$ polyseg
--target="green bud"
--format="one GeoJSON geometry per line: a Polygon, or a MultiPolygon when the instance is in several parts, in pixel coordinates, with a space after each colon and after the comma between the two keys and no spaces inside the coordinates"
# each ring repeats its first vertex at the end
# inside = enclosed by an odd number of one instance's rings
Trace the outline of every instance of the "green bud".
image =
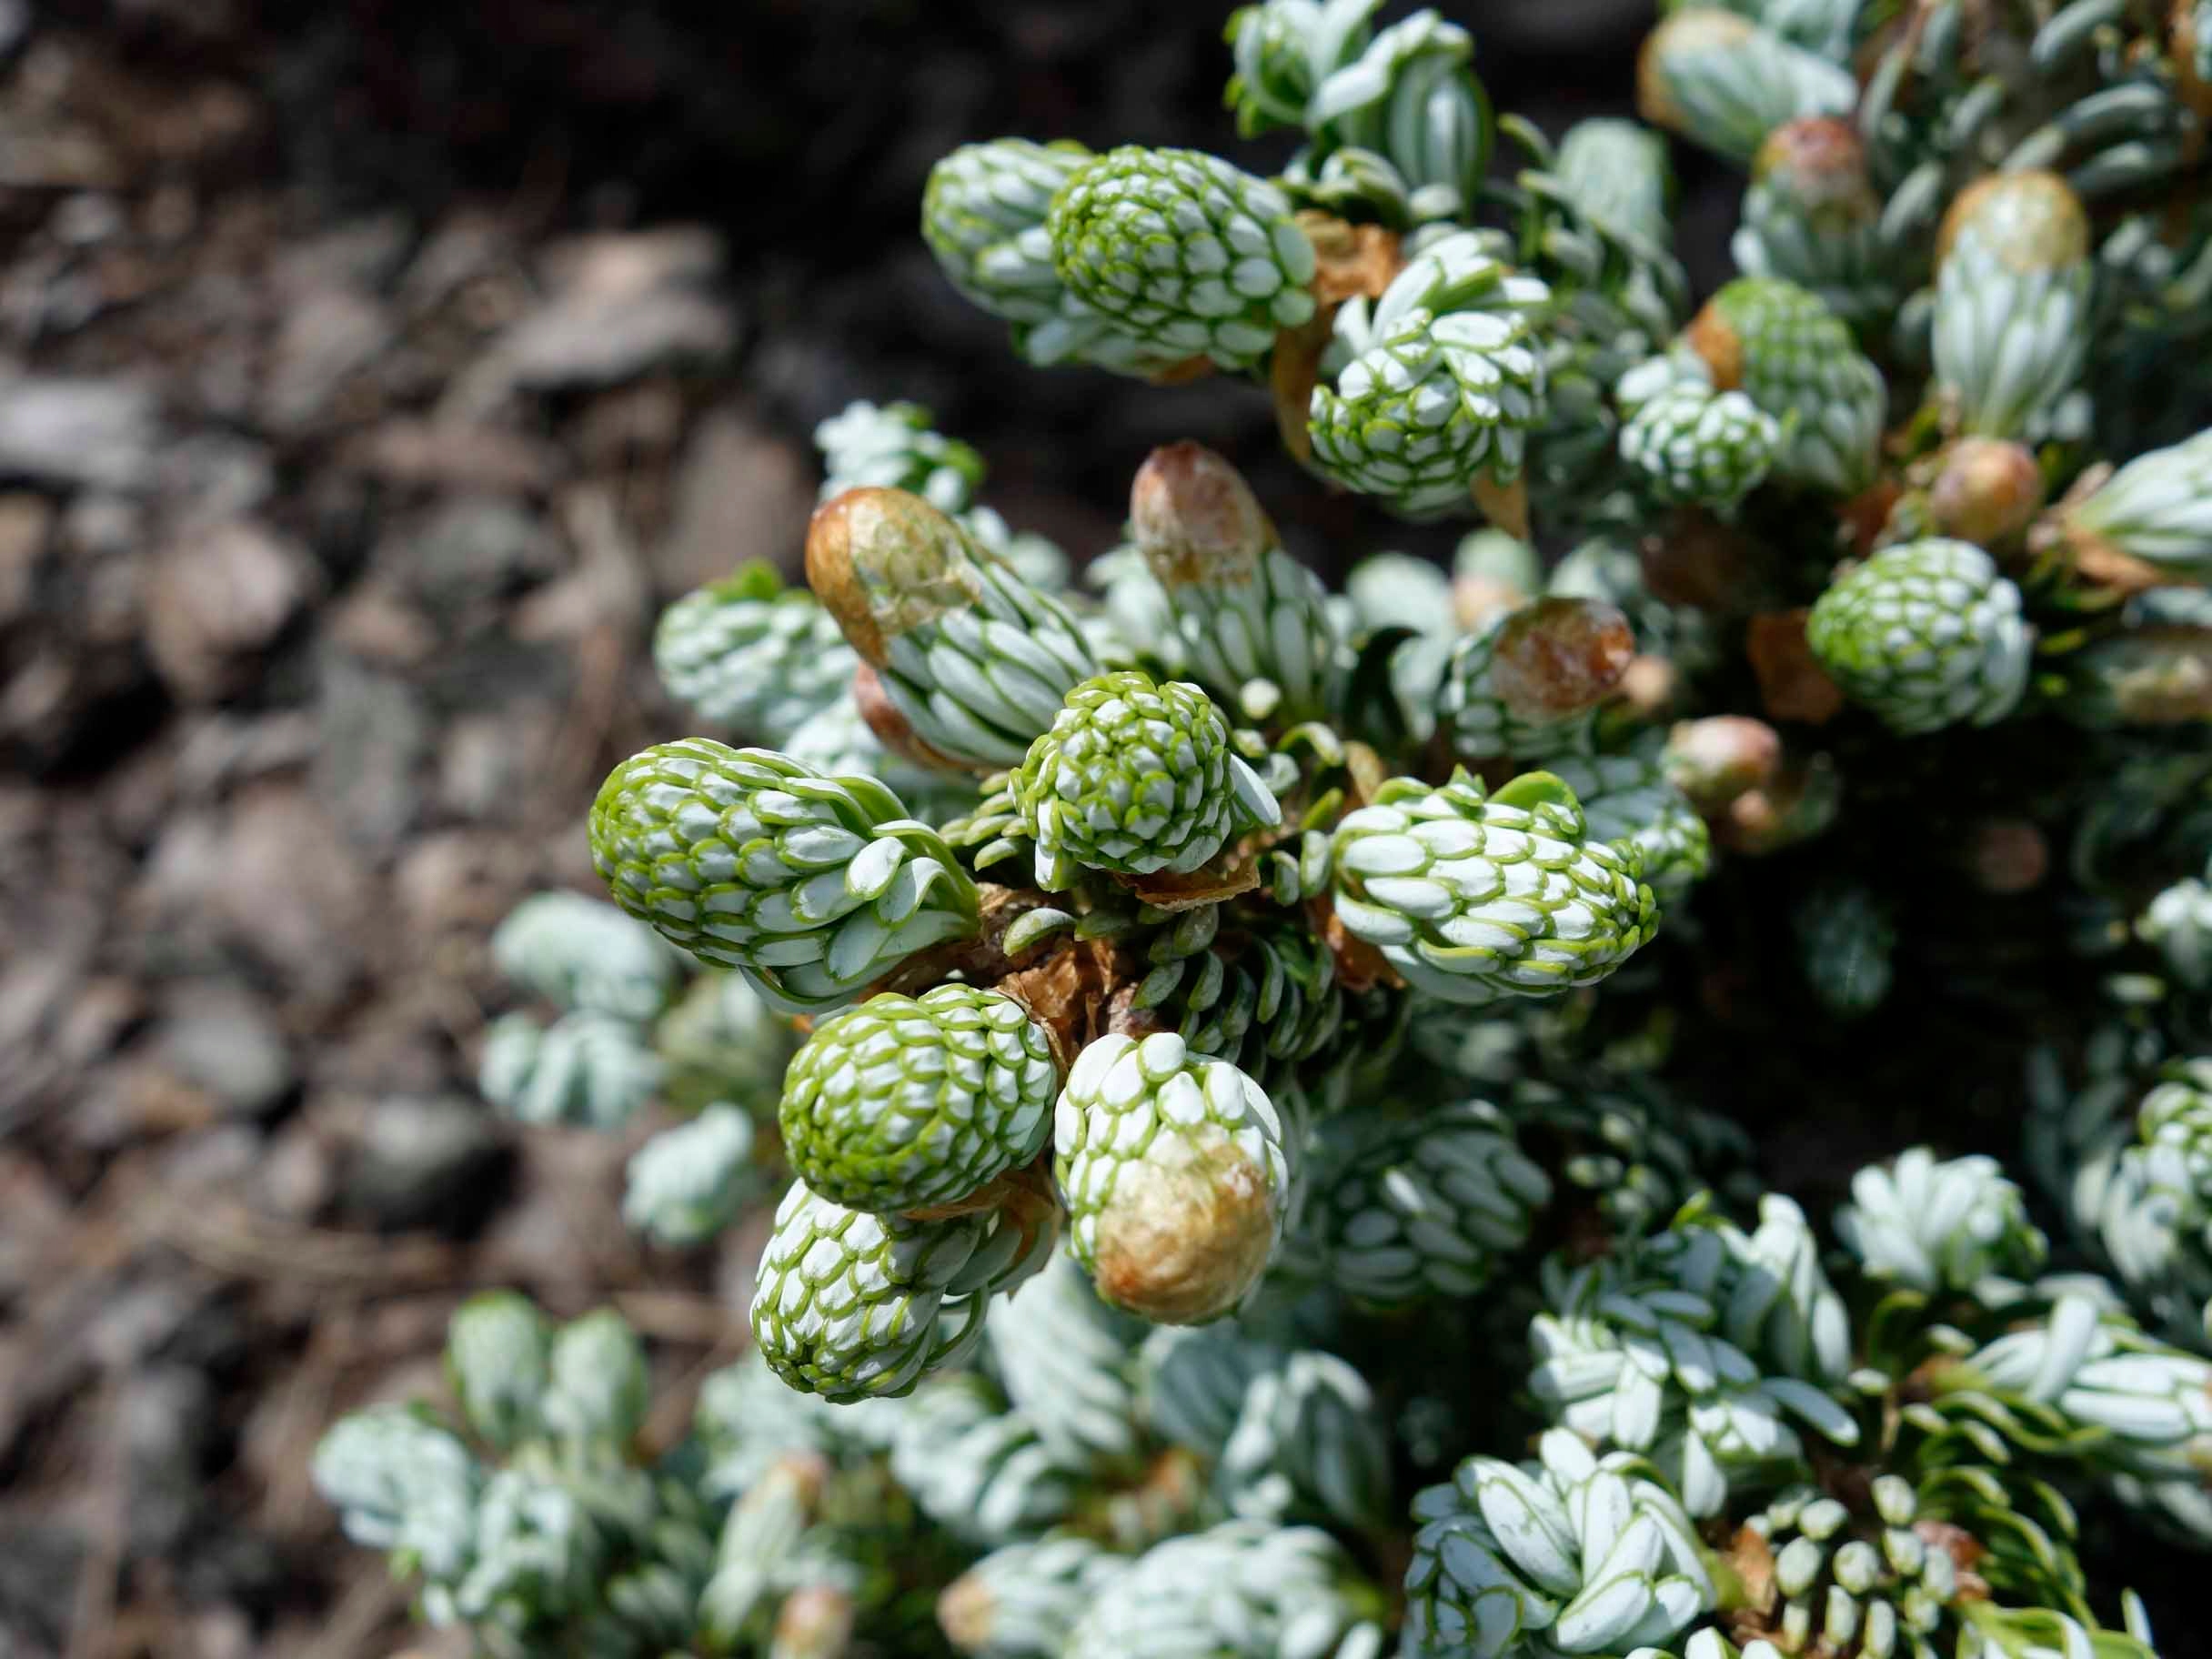
{"type": "Polygon", "coordinates": [[[819,1025],[790,1065],[780,1109],[784,1152],[800,1181],[830,1202],[866,1211],[904,1212],[952,1203],[971,1196],[999,1175],[1032,1159],[1050,1135],[1060,1076],[1047,1034],[1014,1000],[994,991],[954,983],[914,998],[882,994],[819,1025]]]}
{"type": "Polygon", "coordinates": [[[1047,324],[1061,314],[1067,296],[1052,262],[1046,216],[1052,198],[1068,178],[1091,159],[1089,150],[1069,140],[1044,146],[1016,137],[961,146],[933,166],[923,196],[922,233],[941,270],[964,297],[988,312],[1018,324],[1047,324]]]}
{"type": "Polygon", "coordinates": [[[1500,614],[1456,644],[1436,698],[1436,712],[1446,725],[1454,754],[1472,761],[1511,756],[1542,758],[1587,747],[1598,706],[1619,684],[1634,655],[1634,635],[1625,616],[1609,602],[1553,595],[1500,614]]]}
{"type": "Polygon", "coordinates": [[[828,779],[769,749],[738,749],[696,738],[653,748],[616,768],[598,793],[590,816],[593,859],[618,905],[704,961],[740,970],[771,1006],[816,1012],[846,1003],[917,950],[973,932],[977,924],[976,890],[936,831],[907,817],[898,798],[870,779],[828,779]]]}
{"type": "Polygon", "coordinates": [[[1593,839],[1574,793],[1548,773],[1527,773],[1493,797],[1463,769],[1440,789],[1406,777],[1383,783],[1372,804],[1345,816],[1335,831],[1332,856],[1336,915],[1353,934],[1381,947],[1385,960],[1415,988],[1455,1003],[1483,1003],[1503,996],[1543,996],[1603,979],[1650,938],[1657,926],[1656,902],[1641,878],[1642,854],[1635,847],[1593,839]]]}
{"type": "Polygon", "coordinates": [[[1316,305],[1309,288],[1316,269],[1313,246],[1292,218],[1289,202],[1276,187],[1200,151],[1129,146],[1101,155],[1071,176],[1052,200],[1047,225],[1055,268],[1070,291],[1155,349],[1165,362],[1205,357],[1228,368],[1249,368],[1272,350],[1277,332],[1309,321],[1316,305]]]}
{"type": "Polygon", "coordinates": [[[1935,388],[1956,430],[2003,438],[2031,437],[2080,377],[2089,344],[2087,316],[2093,280],[2087,216],[2071,188],[2056,173],[2009,170],[1985,177],[1963,191],[1946,216],[1939,237],[1933,333],[1935,388]]]}
{"type": "Polygon", "coordinates": [[[1281,808],[1254,771],[1231,747],[1229,726],[1200,688],[1181,681],[1158,685],[1141,672],[1128,670],[1101,676],[1074,688],[1050,730],[1034,741],[1010,785],[1035,846],[1038,884],[1050,891],[1068,888],[1077,868],[1131,874],[1190,873],[1214,859],[1235,835],[1277,828],[1281,808]]]}
{"type": "Polygon", "coordinates": [[[1312,391],[1308,423],[1315,469],[1360,493],[1377,496],[1403,515],[1421,518],[1471,512],[1477,482],[1512,483],[1522,473],[1528,433],[1543,413],[1546,371],[1536,332],[1552,294],[1542,281],[1515,274],[1493,257],[1479,235],[1462,232],[1432,243],[1412,260],[1376,302],[1355,297],[1336,312],[1333,341],[1322,359],[1323,380],[1312,391]]]}
{"type": "Polygon", "coordinates": [[[1870,180],[1865,144],[1852,120],[1816,115],[1787,122],[1769,132],[1755,155],[1740,226],[1730,246],[1737,266],[1745,276],[1785,279],[1812,292],[1845,321],[1859,327],[1892,317],[1901,295],[1893,269],[1895,256],[1880,233],[1881,203],[1870,180]]]}
{"type": "Polygon", "coordinates": [[[1721,391],[1738,389],[1785,427],[1775,469],[1777,478],[1840,496],[1855,495],[1872,482],[1878,468],[1880,441],[1886,411],[1886,391],[1880,370],[1857,350],[1848,328],[1816,296],[1789,281],[1744,276],[1724,287],[1692,322],[1684,337],[1721,391]]]}
{"type": "Polygon", "coordinates": [[[1053,1227],[1031,1207],[991,1210],[938,1221],[918,1221],[846,1209],[794,1181],[779,1206],[773,1234],[760,1259],[750,1315],[754,1336],[768,1364],[791,1387],[837,1403],[907,1394],[928,1371],[960,1361],[980,1341],[987,1297],[1018,1283],[1049,1257],[1053,1227]]]}
{"type": "Polygon", "coordinates": [[[1832,585],[1813,608],[1806,625],[1806,640],[1818,661],[1852,699],[1866,706],[1900,735],[1919,735],[1965,721],[1987,726],[2013,712],[2026,688],[2035,635],[2022,613],[2021,593],[1982,549],[1959,540],[1930,538],[1883,549],[1832,585]]]}
{"type": "Polygon", "coordinates": [[[1780,425],[1739,391],[1718,393],[1694,385],[1675,387],[1644,402],[1621,429],[1621,458],[1644,478],[1656,498],[1669,504],[1691,504],[1717,508],[1732,508],[1765,478],[1782,441],[1780,425]]]}

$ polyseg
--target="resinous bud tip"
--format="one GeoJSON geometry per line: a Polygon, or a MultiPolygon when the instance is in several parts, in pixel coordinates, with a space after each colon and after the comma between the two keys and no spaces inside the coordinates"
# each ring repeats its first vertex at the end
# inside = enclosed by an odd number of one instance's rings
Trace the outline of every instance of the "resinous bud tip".
{"type": "Polygon", "coordinates": [[[1967,233],[2003,266],[2019,271],[2048,271],[2071,266],[2087,258],[2090,240],[2086,214],[2078,196],[2060,175],[2041,169],[1991,174],[1962,189],[1944,218],[1937,236],[1936,256],[1939,267],[1967,233]]]}
{"type": "Polygon", "coordinates": [[[1156,577],[1169,587],[1252,579],[1264,555],[1278,543],[1274,528],[1242,475],[1223,456],[1188,440],[1153,449],[1137,474],[1131,487],[1131,518],[1133,533],[1156,577]]]}
{"type": "Polygon", "coordinates": [[[1872,189],[1864,142],[1854,122],[1831,116],[1809,116],[1785,122],[1773,130],[1761,144],[1753,161],[1753,173],[1755,179],[1785,192],[1791,199],[1810,210],[1832,209],[1856,217],[1878,213],[1879,206],[1872,189]]]}
{"type": "Polygon", "coordinates": [[[897,488],[865,487],[845,491],[816,510],[808,531],[805,559],[809,585],[853,647],[869,662],[881,667],[889,641],[923,622],[973,602],[973,556],[963,532],[948,516],[919,496],[897,488]]]}
{"type": "Polygon", "coordinates": [[[1514,713],[1525,719],[1561,718],[1594,706],[1616,689],[1634,656],[1634,633],[1624,614],[1611,604],[1587,598],[1553,595],[1513,612],[1502,626],[1490,667],[1492,688],[1514,713]]]}
{"type": "Polygon", "coordinates": [[[1782,741],[1773,726],[1755,719],[1730,714],[1679,722],[1670,731],[1664,761],[1669,779],[1703,811],[1717,810],[1740,795],[1773,783],[1780,771],[1782,741]]]}
{"type": "Polygon", "coordinates": [[[1199,1147],[1177,1142],[1159,1156],[1131,1161],[1118,1178],[1112,1197],[1098,1220],[1094,1284],[1107,1302],[1161,1323],[1197,1325],[1232,1311],[1263,1274],[1281,1228],[1276,1199],[1263,1170],[1232,1141],[1225,1140],[1199,1147]]]}
{"type": "Polygon", "coordinates": [[[1972,879],[1982,890],[1996,895],[2012,895],[2031,890],[2041,882],[2049,870],[2050,851],[2047,839],[2037,826],[2023,818],[1991,818],[1976,824],[1967,840],[1966,865],[1972,879]]]}
{"type": "Polygon", "coordinates": [[[1989,548],[2025,532],[2039,512],[2045,500],[2045,481],[2033,454],[2020,443],[1970,436],[1950,446],[1929,493],[1929,513],[1936,530],[1989,548]]]}

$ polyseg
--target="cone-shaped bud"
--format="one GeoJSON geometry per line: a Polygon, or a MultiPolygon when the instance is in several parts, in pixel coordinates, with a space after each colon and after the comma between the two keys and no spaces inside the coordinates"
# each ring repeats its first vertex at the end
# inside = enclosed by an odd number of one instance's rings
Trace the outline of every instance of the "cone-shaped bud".
{"type": "Polygon", "coordinates": [[[1071,1246],[1105,1302],[1162,1323],[1198,1324],[1228,1312],[1260,1279],[1281,1236],[1291,1181],[1282,1121],[1263,1090],[1230,1062],[1191,1055],[1180,1036],[1160,1032],[1139,1042],[1120,1035],[1097,1038],[1080,1055],[1057,1105],[1054,1174],[1069,1212],[1071,1246]]]}
{"type": "Polygon", "coordinates": [[[1637,64],[1637,109],[1644,119],[1735,161],[1750,163],[1769,133],[1786,122],[1809,116],[1845,115],[1857,101],[1857,85],[1849,72],[1772,34],[1744,15],[1719,8],[1690,7],[1671,12],[1645,39],[1637,64]]]}
{"type": "Polygon", "coordinates": [[[1037,881],[1049,891],[1069,887],[1078,868],[1130,874],[1189,873],[1212,860],[1235,836],[1278,827],[1281,809],[1262,781],[1231,748],[1229,728],[1212,701],[1196,686],[1182,681],[1158,685],[1139,670],[1122,670],[1085,681],[1072,691],[1050,731],[1038,739],[1010,782],[1014,799],[1035,843],[1037,881]]]}
{"type": "Polygon", "coordinates": [[[775,1228],[759,1262],[750,1318],[756,1342],[768,1363],[789,1386],[837,1402],[909,1393],[926,1372],[967,1355],[980,1339],[987,1297],[1017,1283],[1048,1259],[1054,1232],[1050,1209],[1026,1202],[935,1222],[916,1221],[847,1209],[794,1181],[778,1208],[775,1228]]]}
{"type": "Polygon", "coordinates": [[[1940,469],[1928,491],[1926,508],[1930,533],[1955,538],[1986,548],[1996,547],[2025,533],[2043,506],[2046,485],[2033,453],[2020,444],[2006,440],[1971,437],[1958,439],[1945,451],[1940,469]]]}
{"type": "Polygon", "coordinates": [[[2198,582],[2212,580],[2212,429],[2183,442],[2137,457],[2066,514],[2065,529],[2070,539],[2108,548],[2174,578],[2198,582]]]}
{"type": "Polygon", "coordinates": [[[1151,375],[1172,369],[1191,355],[1131,333],[1116,315],[1097,309],[1067,287],[1055,266],[1046,215],[1062,185],[1094,158],[1089,150],[1069,140],[1044,146],[1014,137],[960,146],[932,167],[924,196],[922,233],[940,266],[960,293],[983,309],[1011,323],[1015,349],[1040,367],[1065,362],[1087,363],[1125,374],[1151,375]]]}
{"type": "Polygon", "coordinates": [[[1781,768],[1781,739],[1773,727],[1762,720],[1742,716],[1715,716],[1677,723],[1669,733],[1663,760],[1669,779],[1703,811],[1716,811],[1747,790],[1773,783],[1781,768]]]}
{"type": "Polygon", "coordinates": [[[923,196],[922,232],[932,254],[954,287],[979,307],[1013,323],[1047,323],[1061,311],[1065,289],[1053,265],[1046,218],[1051,200],[1067,179],[1092,159],[1089,150],[1069,140],[1045,146],[1016,137],[961,146],[932,166],[923,196]]]}
{"type": "Polygon", "coordinates": [[[1705,874],[1710,860],[1711,834],[1694,806],[1669,777],[1661,735],[1654,730],[1625,751],[1604,755],[1560,757],[1547,762],[1547,768],[1574,793],[1583,809],[1588,835],[1594,840],[1634,846],[1642,856],[1644,877],[1663,902],[1670,901],[1705,874]]]}
{"type": "Polygon", "coordinates": [[[1266,680],[1278,689],[1284,719],[1320,713],[1338,646],[1320,582],[1282,547],[1279,536],[1243,478],[1228,460],[1198,444],[1184,442],[1152,450],[1131,484],[1131,532],[1153,578],[1164,592],[1191,673],[1232,697],[1253,680],[1266,680]]]}
{"type": "Polygon", "coordinates": [[[1383,783],[1372,804],[1345,816],[1335,832],[1332,851],[1336,918],[1356,936],[1381,948],[1387,961],[1415,988],[1451,1002],[1478,1004],[1506,996],[1542,996],[1602,980],[1651,937],[1658,922],[1655,899],[1641,877],[1640,850],[1592,838],[1574,793],[1549,773],[1526,773],[1493,796],[1463,769],[1440,789],[1406,777],[1383,783]]]}
{"type": "Polygon", "coordinates": [[[1693,384],[1675,387],[1644,402],[1621,428],[1620,455],[1663,503],[1726,508],[1734,506],[1766,478],[1781,444],[1781,426],[1741,391],[1720,392],[1693,384]]]}
{"type": "Polygon", "coordinates": [[[1853,121],[1816,115],[1785,123],[1768,134],[1755,155],[1740,226],[1731,245],[1737,267],[1746,276],[1786,279],[1815,294],[1838,316],[1855,326],[1890,317],[1897,306],[1900,287],[1887,268],[1890,257],[1877,230],[1882,206],[1870,180],[1865,143],[1853,121]]]}
{"type": "Polygon", "coordinates": [[[669,695],[708,722],[774,745],[782,743],[798,727],[844,693],[858,660],[840,635],[836,621],[804,590],[786,589],[773,568],[757,561],[679,599],[663,612],[654,635],[655,669],[669,695]]]}
{"type": "Polygon", "coordinates": [[[2056,173],[2025,171],[1993,174],[1963,190],[1945,218],[1939,236],[1933,332],[1934,385],[1956,431],[1999,437],[2034,437],[2037,422],[2076,384],[2090,337],[2087,316],[2093,276],[2086,215],[2072,189],[2056,173]]]}
{"type": "Polygon", "coordinates": [[[1455,647],[1439,691],[1437,709],[1455,753],[1470,761],[1510,755],[1540,758],[1585,746],[1597,706],[1617,688],[1634,654],[1634,632],[1623,612],[1600,600],[1554,596],[1496,617],[1483,632],[1466,637],[1455,647]]]}
{"type": "Polygon", "coordinates": [[[1461,1297],[1473,1294],[1488,1282],[1499,1262],[1527,1243],[1533,1216],[1550,1201],[1553,1187],[1542,1169],[1519,1151],[1505,1119],[1486,1102],[1467,1101],[1407,1122],[1382,1122],[1365,1132],[1309,1211],[1307,1225],[1318,1232],[1332,1283],[1363,1302],[1389,1308],[1434,1296],[1461,1297]]]}
{"type": "Polygon", "coordinates": [[[2066,660],[2067,682],[2059,710],[2077,724],[2094,729],[2185,725],[2212,721],[2212,628],[2171,625],[2131,628],[2090,646],[2066,660]]]}
{"type": "Polygon", "coordinates": [[[789,1068],[779,1112],[784,1152],[797,1176],[819,1195],[851,1209],[900,1212],[954,1203],[970,1196],[997,1176],[1034,1158],[1049,1136],[1060,1075],[1047,1034],[1011,997],[973,986],[951,983],[916,998],[882,994],[819,1025],[789,1068]]]}
{"type": "Polygon", "coordinates": [[[1763,410],[1785,425],[1775,472],[1783,478],[1840,495],[1855,495],[1874,478],[1887,401],[1880,370],[1856,349],[1848,327],[1816,296],[1788,281],[1744,276],[1724,287],[1693,321],[1684,337],[1705,364],[1718,390],[1741,388],[1763,410]]]}
{"type": "Polygon", "coordinates": [[[847,1002],[914,951],[975,930],[978,901],[974,887],[936,831],[907,817],[897,797],[870,779],[827,779],[771,750],[733,749],[705,739],[689,739],[650,749],[615,769],[595,799],[589,826],[594,861],[618,904],[703,960],[745,970],[760,994],[789,1011],[820,1011],[847,1002]]]}
{"type": "Polygon", "coordinates": [[[1360,493],[1375,496],[1406,517],[1429,518],[1471,511],[1477,484],[1511,484],[1522,472],[1528,433],[1543,413],[1546,375],[1536,328],[1552,298],[1545,283],[1515,273],[1494,258],[1481,236],[1470,232],[1447,236],[1416,255],[1375,303],[1355,297],[1336,312],[1333,341],[1322,360],[1324,379],[1312,391],[1307,423],[1315,469],[1360,493]]]}
{"type": "Polygon", "coordinates": [[[1036,589],[938,509],[902,490],[857,488],[819,508],[809,529],[806,556],[809,582],[861,658],[878,671],[884,693],[930,750],[982,769],[1011,766],[1052,720],[1067,690],[1099,669],[1074,620],[1056,600],[1036,589]]]}
{"type": "Polygon", "coordinates": [[[1053,198],[1046,222],[1055,267],[1069,290],[1170,360],[1209,357],[1225,368],[1250,368],[1272,348],[1277,332],[1309,321],[1316,305],[1310,288],[1316,268],[1313,246],[1292,217],[1290,202],[1277,187],[1203,152],[1129,146],[1101,154],[1071,174],[1053,198]]]}
{"type": "Polygon", "coordinates": [[[1813,608],[1806,624],[1806,639],[1821,665],[1852,699],[1868,708],[1902,736],[1925,733],[1964,721],[1986,726],[2012,712],[2026,689],[2035,632],[2023,617],[2020,593],[1982,549],[1962,541],[1931,538],[1883,550],[1833,584],[1813,608]]]}
{"type": "Polygon", "coordinates": [[[1714,1592],[1690,1517],[1649,1463],[1623,1453],[1598,1457],[1572,1432],[1553,1428],[1539,1443],[1540,1462],[1517,1464],[1479,1455],[1462,1462],[1452,1483],[1425,1489],[1413,1500],[1413,1517],[1419,1528],[1407,1576],[1403,1659],[1493,1659],[1535,1651],[1563,1654],[1619,1654],[1673,1639],[1714,1602],[1714,1592]],[[1523,1642],[1526,1634],[1543,1645],[1538,1651],[1523,1642]]]}

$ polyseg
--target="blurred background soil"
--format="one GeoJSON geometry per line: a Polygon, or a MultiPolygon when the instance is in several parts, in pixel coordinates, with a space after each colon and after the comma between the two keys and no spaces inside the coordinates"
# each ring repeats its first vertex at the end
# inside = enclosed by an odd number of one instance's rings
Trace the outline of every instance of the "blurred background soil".
{"type": "MultiPolygon", "coordinates": [[[[548,883],[592,889],[582,826],[591,790],[614,759],[681,729],[653,683],[645,646],[659,605],[753,556],[794,568],[816,482],[809,429],[855,397],[921,400],[991,461],[990,504],[1086,558],[1113,542],[1129,477],[1151,444],[1192,436],[1244,459],[1308,555],[1332,567],[1382,545],[1441,548],[1324,498],[1278,455],[1264,398],[1226,382],[1161,394],[1096,375],[1029,371],[937,276],[914,229],[927,166],[960,141],[1001,134],[1230,146],[1221,11],[1212,4],[769,0],[690,5],[558,1],[0,0],[0,1656],[375,1654],[406,1644],[405,1597],[372,1554],[346,1547],[307,1480],[315,1438],[341,1408],[432,1388],[445,1317],[471,1288],[519,1284],[567,1315],[612,1299],[657,1342],[670,1411],[702,1368],[729,1359],[755,1234],[700,1258],[649,1252],[617,1219],[622,1140],[507,1130],[473,1098],[478,1031],[503,1002],[484,941],[516,899],[548,883]]],[[[1476,29],[1493,92],[1549,129],[1625,102],[1644,8],[1631,0],[1484,0],[1444,8],[1476,29]]],[[[1734,209],[1730,186],[1692,167],[1684,226],[1694,266],[1710,282],[1734,209]]]]}

